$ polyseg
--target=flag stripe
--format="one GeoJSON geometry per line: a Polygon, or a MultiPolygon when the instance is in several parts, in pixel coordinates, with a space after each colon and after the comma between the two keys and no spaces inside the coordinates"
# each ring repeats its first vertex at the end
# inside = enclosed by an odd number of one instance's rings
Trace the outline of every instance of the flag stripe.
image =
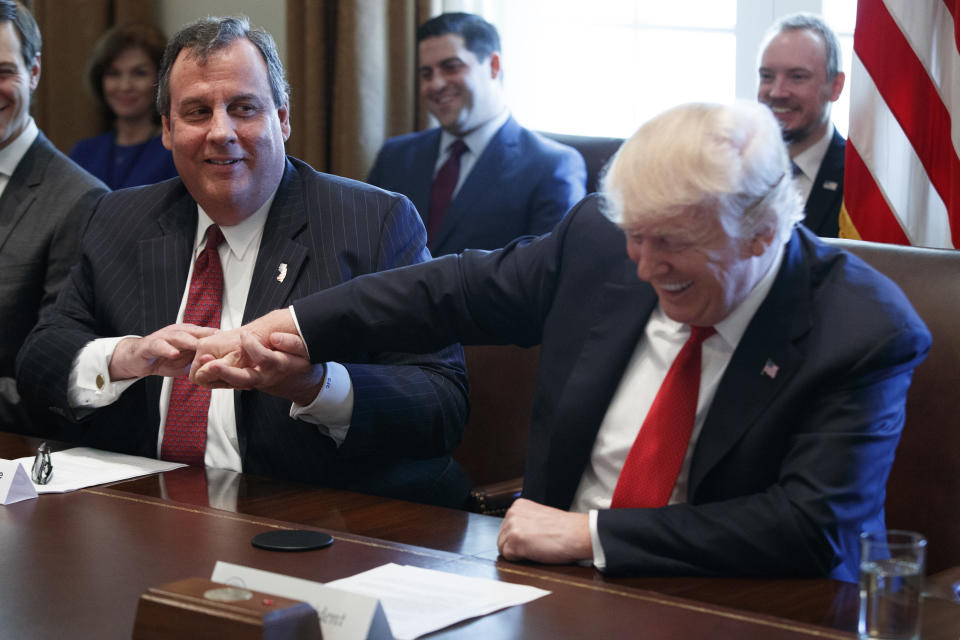
{"type": "Polygon", "coordinates": [[[886,201],[852,143],[848,141],[845,158],[845,198],[857,203],[860,209],[870,211],[869,224],[856,223],[857,230],[864,238],[872,241],[899,244],[910,244],[898,221],[888,206],[886,201]]]}
{"type": "Polygon", "coordinates": [[[960,163],[950,141],[950,116],[930,78],[883,4],[878,0],[869,0],[861,3],[864,11],[858,13],[858,20],[870,25],[873,37],[857,39],[853,47],[866,69],[872,70],[871,76],[879,92],[912,143],[931,181],[945,203],[960,202],[960,183],[951,180],[951,175],[960,175],[960,163]]]}
{"type": "MultiPolygon", "coordinates": [[[[848,203],[848,211],[861,236],[865,239],[881,241],[873,235],[873,225],[885,230],[891,221],[886,220],[887,215],[898,221],[909,244],[943,247],[951,247],[949,217],[943,201],[932,186],[922,163],[909,139],[886,104],[856,53],[852,62],[852,72],[857,81],[851,84],[851,104],[857,104],[857,117],[851,118],[848,147],[855,147],[858,159],[865,167],[864,173],[856,175],[845,174],[845,198],[848,203]],[[876,181],[869,187],[881,193],[884,201],[883,209],[875,209],[876,201],[860,202],[850,194],[863,193],[855,183],[860,180],[876,181]]],[[[846,160],[848,171],[851,163],[849,151],[846,160]]],[[[884,239],[890,237],[888,231],[883,232],[884,239]]]]}
{"type": "Polygon", "coordinates": [[[956,45],[959,51],[960,49],[960,11],[955,10],[955,6],[951,6],[950,0],[943,0],[943,4],[952,16],[954,27],[954,36],[956,45]]]}

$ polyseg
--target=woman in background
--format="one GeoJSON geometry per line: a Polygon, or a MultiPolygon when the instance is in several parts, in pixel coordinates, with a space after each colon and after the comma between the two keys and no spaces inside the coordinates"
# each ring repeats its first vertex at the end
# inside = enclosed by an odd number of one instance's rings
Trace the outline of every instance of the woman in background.
{"type": "Polygon", "coordinates": [[[155,183],[177,175],[171,154],[161,143],[159,120],[155,105],[158,69],[166,43],[165,35],[156,26],[141,24],[127,24],[110,29],[97,42],[88,65],[88,80],[92,93],[114,122],[114,129],[104,134],[78,142],[70,153],[71,158],[114,190],[129,187],[155,183]]]}

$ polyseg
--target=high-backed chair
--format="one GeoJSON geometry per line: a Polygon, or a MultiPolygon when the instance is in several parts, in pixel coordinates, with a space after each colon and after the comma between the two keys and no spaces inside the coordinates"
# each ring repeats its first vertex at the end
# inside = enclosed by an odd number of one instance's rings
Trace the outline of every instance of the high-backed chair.
{"type": "Polygon", "coordinates": [[[541,132],[544,136],[577,149],[584,158],[587,169],[587,183],[586,188],[588,194],[597,191],[599,178],[608,161],[619,148],[624,140],[620,138],[586,136],[541,132]]]}
{"type": "Polygon", "coordinates": [[[470,389],[470,414],[461,444],[454,453],[454,458],[463,466],[475,485],[470,508],[477,512],[498,515],[503,513],[522,488],[522,479],[539,351],[539,347],[526,349],[510,345],[492,346],[468,346],[464,348],[470,389]]]}
{"type": "Polygon", "coordinates": [[[887,487],[886,514],[888,527],[915,530],[925,534],[928,540],[928,572],[932,573],[960,564],[960,251],[916,248],[847,240],[830,241],[852,252],[889,277],[900,286],[930,330],[933,337],[931,350],[927,358],[916,370],[908,394],[905,425],[887,487]]]}

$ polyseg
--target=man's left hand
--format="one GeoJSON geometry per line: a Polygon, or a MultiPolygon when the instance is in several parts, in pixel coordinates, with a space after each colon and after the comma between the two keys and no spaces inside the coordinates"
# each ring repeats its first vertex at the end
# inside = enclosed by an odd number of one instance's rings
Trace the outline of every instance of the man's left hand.
{"type": "Polygon", "coordinates": [[[521,498],[516,500],[507,512],[498,534],[498,551],[507,560],[531,560],[536,562],[556,564],[570,563],[593,557],[588,514],[568,512],[521,498]]]}

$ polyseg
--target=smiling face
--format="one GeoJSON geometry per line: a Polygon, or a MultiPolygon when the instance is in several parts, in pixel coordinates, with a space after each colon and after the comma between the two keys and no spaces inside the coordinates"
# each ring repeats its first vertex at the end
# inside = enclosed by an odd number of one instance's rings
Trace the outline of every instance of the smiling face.
{"type": "Polygon", "coordinates": [[[496,116],[503,108],[502,94],[499,82],[500,66],[499,54],[495,52],[482,62],[478,60],[475,54],[467,49],[461,36],[452,33],[423,39],[419,45],[420,65],[418,69],[420,95],[426,107],[444,129],[456,136],[465,135],[496,116]]]}
{"type": "Polygon", "coordinates": [[[30,68],[26,67],[23,60],[19,35],[11,21],[0,22],[0,150],[18,137],[28,123],[31,93],[36,88],[40,75],[40,62],[38,56],[30,68]]]}
{"type": "Polygon", "coordinates": [[[170,115],[163,117],[162,143],[172,151],[176,167],[187,189],[205,211],[219,224],[227,226],[237,224],[259,209],[279,185],[285,166],[284,143],[290,132],[287,104],[276,107],[273,101],[265,62],[257,48],[246,39],[241,39],[211,54],[204,65],[200,65],[190,48],[180,52],[170,72],[170,115]]]}
{"type": "Polygon", "coordinates": [[[826,66],[826,46],[818,33],[804,29],[781,31],[770,39],[760,58],[758,100],[771,108],[781,127],[784,139],[791,147],[791,156],[812,145],[826,134],[829,124],[830,104],[838,99],[844,84],[844,75],[841,71],[833,80],[828,81],[826,66]]]}
{"type": "Polygon", "coordinates": [[[123,51],[113,59],[104,71],[102,82],[104,99],[112,113],[119,119],[138,120],[151,117],[155,95],[155,87],[157,80],[157,68],[145,50],[139,47],[131,47],[123,51]]]}
{"type": "Polygon", "coordinates": [[[734,238],[729,235],[715,214],[696,210],[688,210],[680,215],[655,221],[636,223],[625,229],[628,256],[637,264],[637,276],[652,285],[657,294],[661,307],[667,316],[677,322],[698,326],[713,326],[728,316],[746,297],[766,272],[772,259],[771,254],[772,233],[751,238],[734,238]]]}

